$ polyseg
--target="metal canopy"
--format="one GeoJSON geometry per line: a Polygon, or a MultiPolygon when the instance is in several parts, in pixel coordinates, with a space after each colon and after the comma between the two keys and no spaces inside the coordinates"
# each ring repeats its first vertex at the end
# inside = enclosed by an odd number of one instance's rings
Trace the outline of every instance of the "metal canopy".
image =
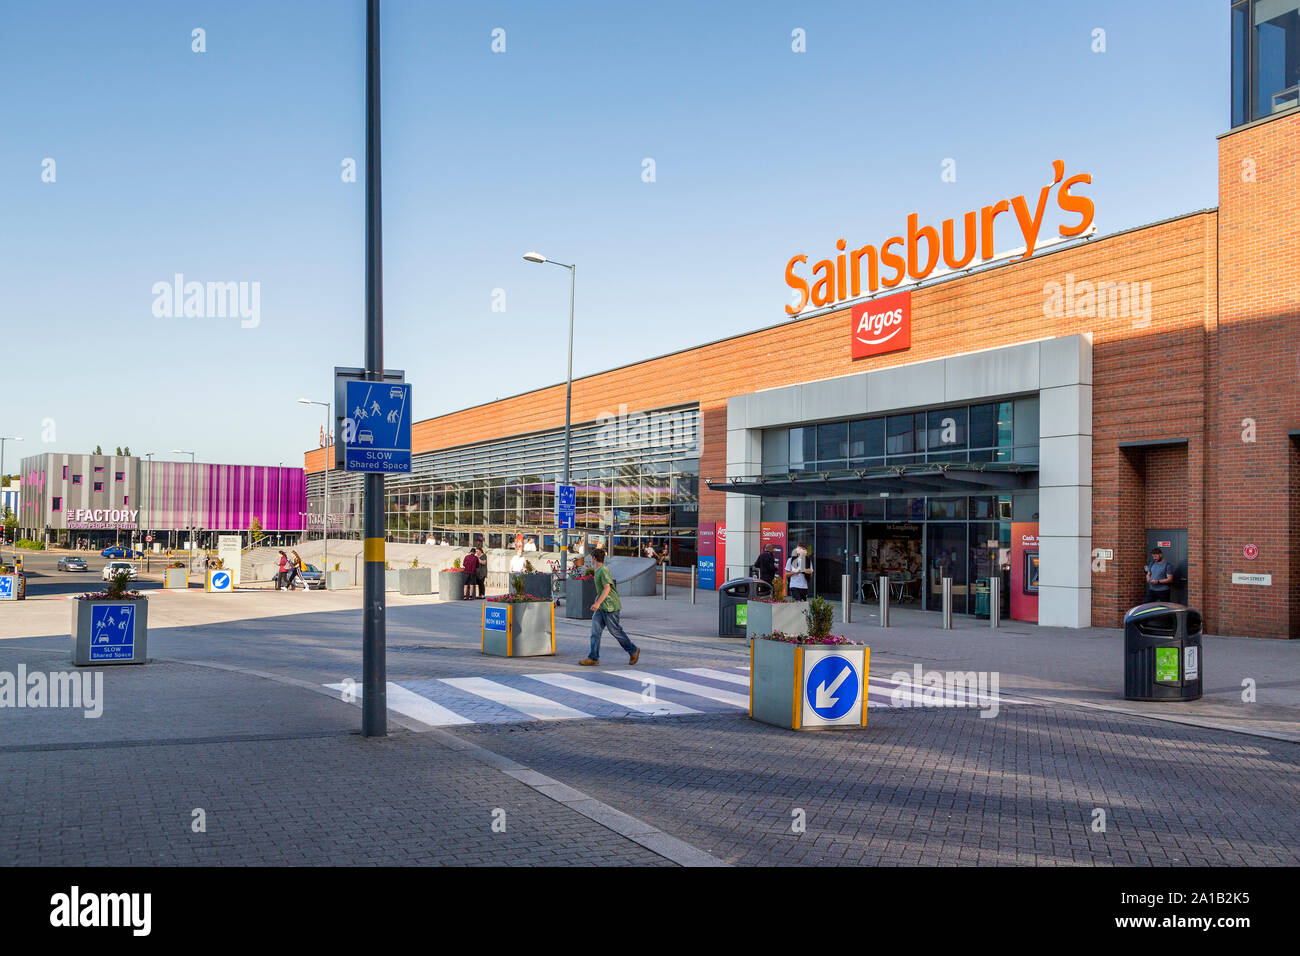
{"type": "Polygon", "coordinates": [[[1037,488],[1038,463],[980,462],[934,462],[932,463],[887,466],[874,468],[732,477],[727,479],[705,479],[710,490],[773,497],[850,497],[875,496],[885,493],[892,495],[917,495],[997,493],[1037,488]]]}

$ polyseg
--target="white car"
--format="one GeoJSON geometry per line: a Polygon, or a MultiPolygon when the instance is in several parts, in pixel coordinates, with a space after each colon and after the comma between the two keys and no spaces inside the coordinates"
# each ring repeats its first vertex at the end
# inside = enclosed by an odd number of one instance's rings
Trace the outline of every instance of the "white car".
{"type": "Polygon", "coordinates": [[[134,581],[138,579],[138,572],[135,566],[129,562],[125,561],[109,561],[104,567],[102,573],[102,580],[109,581],[113,575],[123,570],[129,571],[130,576],[130,580],[134,581]]]}

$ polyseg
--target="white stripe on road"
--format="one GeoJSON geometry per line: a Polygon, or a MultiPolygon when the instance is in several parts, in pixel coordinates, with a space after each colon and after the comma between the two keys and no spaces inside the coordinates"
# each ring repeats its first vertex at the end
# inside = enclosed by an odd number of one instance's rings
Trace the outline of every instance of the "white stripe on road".
{"type": "MultiPolygon", "coordinates": [[[[412,718],[431,726],[447,726],[475,723],[470,719],[462,716],[418,694],[389,681],[386,686],[387,709],[412,718]]],[[[361,682],[357,682],[348,688],[358,701],[362,698],[361,682]]],[[[343,683],[324,685],[330,688],[341,692],[345,689],[343,683]]]]}
{"type": "Polygon", "coordinates": [[[632,669],[607,672],[620,677],[643,683],[649,682],[655,685],[723,703],[747,710],[749,705],[748,696],[730,691],[722,690],[710,686],[632,669]]]}
{"type": "Polygon", "coordinates": [[[569,674],[534,674],[525,676],[562,689],[592,697],[649,715],[678,715],[697,714],[701,712],[676,703],[662,701],[647,702],[642,700],[640,694],[612,687],[569,674]]]}
{"type": "Polygon", "coordinates": [[[519,711],[538,719],[573,719],[590,718],[591,715],[563,704],[484,678],[443,678],[441,682],[519,711]]]}
{"type": "Polygon", "coordinates": [[[707,668],[678,668],[681,672],[741,685],[748,687],[749,683],[749,676],[707,668]]]}

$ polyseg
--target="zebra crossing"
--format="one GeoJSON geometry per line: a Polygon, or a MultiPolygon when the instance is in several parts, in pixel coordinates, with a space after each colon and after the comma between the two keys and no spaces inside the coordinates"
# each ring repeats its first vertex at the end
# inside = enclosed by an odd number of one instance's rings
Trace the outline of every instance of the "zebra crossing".
{"type": "MultiPolygon", "coordinates": [[[[748,713],[748,667],[731,667],[692,667],[655,671],[632,667],[575,673],[556,671],[526,674],[494,673],[490,676],[433,678],[387,682],[387,709],[431,727],[637,717],[654,718],[715,713],[748,713]]],[[[922,707],[922,698],[893,682],[872,676],[868,688],[868,708],[922,707]]],[[[350,700],[360,700],[360,681],[322,685],[350,700]]],[[[999,704],[1026,704],[1032,702],[999,697],[999,704]]],[[[950,697],[944,703],[958,705],[950,697]]]]}

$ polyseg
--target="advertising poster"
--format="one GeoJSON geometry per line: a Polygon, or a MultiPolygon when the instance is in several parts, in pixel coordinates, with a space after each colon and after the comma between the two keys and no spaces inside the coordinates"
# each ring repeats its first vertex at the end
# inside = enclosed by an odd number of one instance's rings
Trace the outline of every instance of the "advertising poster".
{"type": "Polygon", "coordinates": [[[787,522],[762,522],[760,526],[760,548],[764,548],[769,544],[773,546],[773,553],[778,571],[784,567],[787,550],[787,522]]]}
{"type": "Polygon", "coordinates": [[[717,583],[716,572],[716,546],[715,525],[711,522],[701,522],[698,527],[698,586],[704,590],[716,590],[717,583]]]}
{"type": "Polygon", "coordinates": [[[1011,582],[1010,619],[1038,623],[1038,593],[1039,527],[1037,522],[1013,522],[1011,545],[1011,582]]]}

